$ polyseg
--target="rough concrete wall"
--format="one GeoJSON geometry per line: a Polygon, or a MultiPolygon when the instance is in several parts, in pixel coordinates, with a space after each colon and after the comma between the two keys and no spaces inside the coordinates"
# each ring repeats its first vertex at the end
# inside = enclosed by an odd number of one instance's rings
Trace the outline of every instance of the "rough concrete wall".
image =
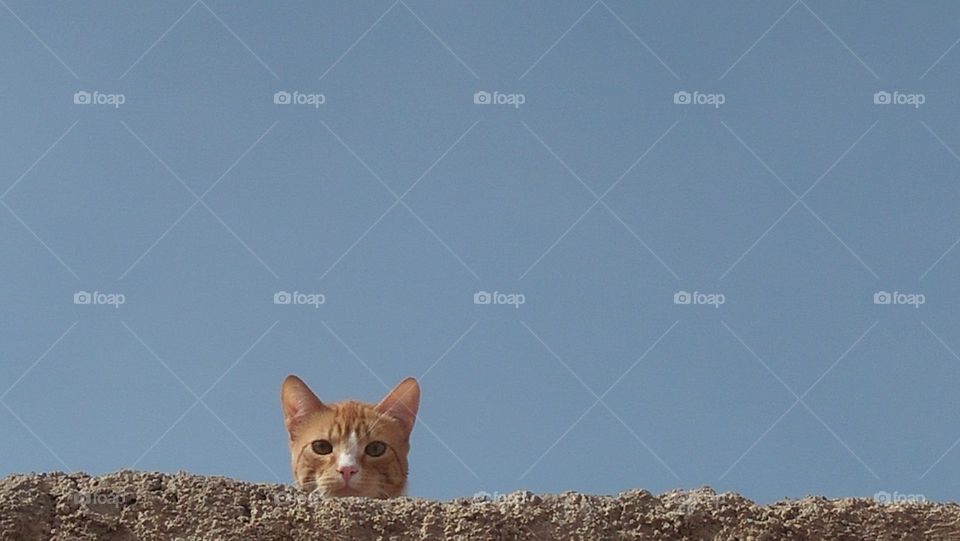
{"type": "Polygon", "coordinates": [[[544,540],[587,539],[735,539],[739,540],[822,539],[864,539],[895,540],[960,539],[960,504],[884,503],[863,499],[830,500],[811,497],[761,507],[736,494],[716,494],[709,489],[653,495],[645,491],[629,491],[614,497],[576,494],[546,495],[518,492],[491,501],[473,500],[434,501],[406,498],[384,501],[357,499],[318,499],[281,485],[251,484],[223,478],[126,471],[99,477],[76,474],[13,475],[0,481],[0,539],[95,539],[118,540],[149,539],[265,539],[269,540],[364,539],[537,539],[544,540]]]}

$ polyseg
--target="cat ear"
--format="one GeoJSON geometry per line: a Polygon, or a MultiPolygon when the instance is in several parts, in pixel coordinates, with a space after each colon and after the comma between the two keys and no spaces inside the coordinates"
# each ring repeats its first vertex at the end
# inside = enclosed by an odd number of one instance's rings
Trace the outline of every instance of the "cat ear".
{"type": "Polygon", "coordinates": [[[288,430],[292,434],[294,428],[298,421],[308,414],[317,411],[321,411],[327,408],[302,380],[293,375],[288,375],[283,382],[281,392],[281,399],[285,423],[288,430]]]}
{"type": "Polygon", "coordinates": [[[376,407],[377,411],[391,416],[402,422],[407,436],[412,432],[420,402],[420,387],[414,378],[408,377],[399,383],[376,407]]]}

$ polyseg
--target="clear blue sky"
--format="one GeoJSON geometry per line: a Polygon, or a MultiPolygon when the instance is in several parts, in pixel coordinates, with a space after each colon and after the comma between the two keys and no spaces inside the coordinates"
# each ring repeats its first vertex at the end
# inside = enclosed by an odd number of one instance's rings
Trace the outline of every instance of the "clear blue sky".
{"type": "Polygon", "coordinates": [[[261,482],[289,482],[289,464],[277,393],[284,374],[297,373],[324,399],[378,399],[405,375],[420,377],[423,393],[420,422],[413,435],[410,494],[438,498],[518,490],[612,493],[633,487],[659,491],[708,485],[763,501],[809,494],[870,496],[879,491],[954,500],[960,476],[960,325],[960,93],[960,6],[953,2],[749,2],[730,7],[716,3],[360,1],[351,3],[182,1],[146,3],[2,1],[0,11],[0,473],[70,469],[98,473],[127,468],[220,475],[261,482]],[[323,294],[323,305],[273,304],[277,291],[323,294]],[[473,304],[477,291],[522,294],[523,305],[473,304]],[[277,91],[321,94],[323,104],[274,104],[277,91]],[[474,104],[477,91],[520,104],[474,104]],[[74,104],[79,91],[119,104],[74,104]],[[101,293],[90,305],[73,303],[80,291],[101,293]],[[698,292],[691,304],[674,304],[680,291],[698,292]],[[881,291],[901,293],[889,304],[874,304],[881,291]],[[676,94],[721,105],[674,103],[676,94]],[[877,91],[905,103],[874,104],[877,91]]]}

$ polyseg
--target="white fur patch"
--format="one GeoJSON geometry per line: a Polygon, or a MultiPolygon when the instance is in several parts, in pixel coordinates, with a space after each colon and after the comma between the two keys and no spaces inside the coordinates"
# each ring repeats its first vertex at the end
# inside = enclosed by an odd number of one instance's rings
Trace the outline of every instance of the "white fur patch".
{"type": "Polygon", "coordinates": [[[359,468],[359,449],[357,435],[352,431],[342,445],[337,458],[337,469],[343,469],[349,467],[359,468]]]}

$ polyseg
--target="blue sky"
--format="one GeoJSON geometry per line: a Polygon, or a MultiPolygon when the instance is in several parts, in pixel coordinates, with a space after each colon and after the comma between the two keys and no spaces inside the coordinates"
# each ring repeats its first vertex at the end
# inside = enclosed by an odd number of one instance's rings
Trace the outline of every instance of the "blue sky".
{"type": "Polygon", "coordinates": [[[513,491],[613,493],[637,487],[657,492],[708,485],[763,501],[809,494],[865,496],[886,492],[953,500],[960,473],[960,332],[960,247],[960,53],[956,3],[746,2],[731,6],[705,2],[474,2],[401,1],[232,3],[217,1],[43,3],[3,0],[0,11],[0,403],[0,473],[78,469],[95,474],[126,468],[222,475],[263,483],[291,480],[278,394],[283,375],[296,372],[325,400],[356,398],[375,401],[404,376],[420,377],[423,397],[411,455],[410,495],[440,498],[513,491]],[[299,293],[290,304],[274,303],[277,292],[299,293]]]}

